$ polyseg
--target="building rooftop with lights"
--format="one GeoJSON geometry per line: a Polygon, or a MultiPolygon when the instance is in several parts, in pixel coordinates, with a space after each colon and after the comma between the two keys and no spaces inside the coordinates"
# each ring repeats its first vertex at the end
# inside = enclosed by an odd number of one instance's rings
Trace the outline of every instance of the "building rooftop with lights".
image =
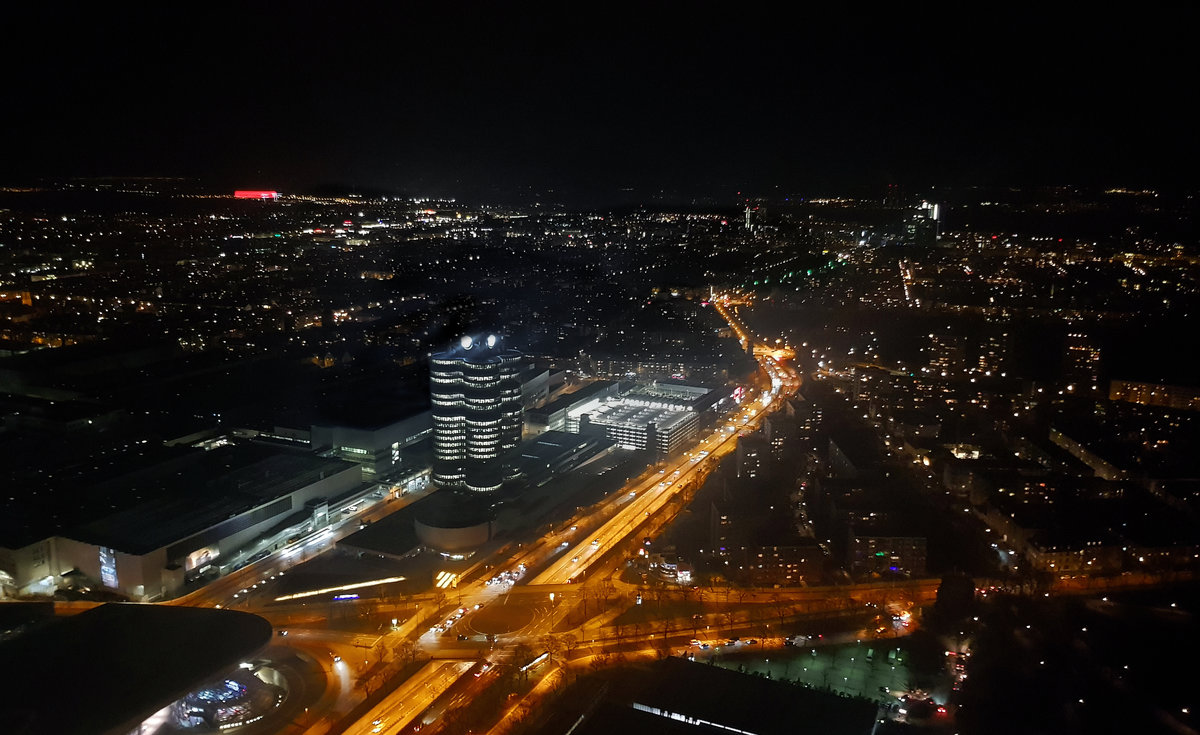
{"type": "Polygon", "coordinates": [[[707,387],[691,386],[672,381],[657,381],[633,389],[619,396],[601,393],[573,404],[566,410],[565,427],[569,432],[602,434],[626,449],[650,449],[663,457],[678,449],[698,431],[700,413],[721,399],[723,393],[707,387]]]}

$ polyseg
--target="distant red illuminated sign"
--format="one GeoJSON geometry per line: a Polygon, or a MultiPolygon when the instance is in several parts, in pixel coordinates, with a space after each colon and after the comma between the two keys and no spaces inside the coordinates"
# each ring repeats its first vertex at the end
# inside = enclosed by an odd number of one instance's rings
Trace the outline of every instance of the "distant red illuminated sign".
{"type": "Polygon", "coordinates": [[[278,191],[260,190],[236,190],[233,195],[237,199],[256,199],[261,200],[270,199],[275,200],[279,197],[278,191]]]}

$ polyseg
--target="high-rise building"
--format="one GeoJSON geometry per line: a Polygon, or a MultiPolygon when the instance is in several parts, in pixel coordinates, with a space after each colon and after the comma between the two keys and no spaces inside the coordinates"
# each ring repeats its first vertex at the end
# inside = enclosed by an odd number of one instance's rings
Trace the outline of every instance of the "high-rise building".
{"type": "Polygon", "coordinates": [[[762,478],[765,474],[767,467],[767,461],[770,454],[770,446],[768,436],[761,432],[759,434],[739,437],[736,450],[737,462],[737,477],[751,479],[762,478]]]}
{"type": "Polygon", "coordinates": [[[504,482],[516,478],[515,458],[522,434],[521,372],[525,358],[517,351],[501,347],[495,335],[479,340],[464,335],[457,347],[431,356],[430,382],[432,407],[434,460],[432,480],[441,487],[462,488],[476,492],[488,492],[500,489],[504,482]]]}
{"type": "Polygon", "coordinates": [[[1068,390],[1080,392],[1098,390],[1101,360],[1101,347],[1090,335],[1079,333],[1067,334],[1064,375],[1068,385],[1068,390]]]}
{"type": "Polygon", "coordinates": [[[980,337],[977,363],[978,371],[987,375],[998,374],[1005,370],[1010,350],[1011,341],[1007,332],[989,332],[980,337]]]}
{"type": "Polygon", "coordinates": [[[908,245],[933,246],[936,242],[939,234],[940,214],[940,206],[923,201],[916,211],[908,215],[904,221],[904,240],[908,245]]]}
{"type": "Polygon", "coordinates": [[[929,345],[928,349],[929,359],[928,370],[936,376],[949,377],[957,377],[966,370],[966,338],[962,335],[931,333],[929,337],[929,345]]]}

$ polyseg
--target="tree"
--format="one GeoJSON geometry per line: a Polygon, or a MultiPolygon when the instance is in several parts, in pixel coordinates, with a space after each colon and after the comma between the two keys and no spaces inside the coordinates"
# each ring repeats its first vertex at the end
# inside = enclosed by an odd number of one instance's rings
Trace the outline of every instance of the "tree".
{"type": "MultiPolygon", "coordinates": [[[[513,648],[512,659],[512,664],[519,670],[531,662],[534,657],[533,649],[525,643],[519,643],[513,648]]],[[[527,677],[527,672],[521,672],[522,678],[527,677]]]]}
{"type": "Polygon", "coordinates": [[[789,607],[787,603],[784,599],[778,592],[773,592],[770,598],[770,602],[774,609],[778,617],[779,624],[781,632],[785,621],[786,613],[789,607]]]}
{"type": "Polygon", "coordinates": [[[615,633],[617,650],[620,650],[624,639],[627,634],[626,625],[623,623],[618,623],[615,627],[615,633]]]}
{"type": "Polygon", "coordinates": [[[615,593],[615,587],[610,578],[605,578],[601,580],[598,592],[602,599],[604,608],[607,609],[610,597],[615,593]]]}
{"type": "Polygon", "coordinates": [[[654,648],[659,659],[669,658],[670,654],[670,649],[667,638],[665,635],[663,637],[654,639],[654,648]]]}
{"type": "Polygon", "coordinates": [[[548,652],[555,657],[562,647],[559,637],[553,634],[547,634],[539,637],[539,644],[548,652]]]}
{"type": "Polygon", "coordinates": [[[582,605],[582,618],[581,622],[588,620],[587,608],[589,598],[594,597],[594,592],[591,585],[585,584],[580,588],[580,597],[582,605]]]}
{"type": "Polygon", "coordinates": [[[652,582],[650,592],[657,607],[661,609],[662,600],[665,592],[666,584],[661,579],[656,579],[652,582]]]}
{"type": "Polygon", "coordinates": [[[914,678],[922,688],[930,686],[943,671],[945,667],[945,651],[944,647],[934,634],[925,629],[919,629],[908,638],[908,647],[909,653],[908,664],[914,678]]]}
{"type": "Polygon", "coordinates": [[[963,575],[952,575],[943,578],[938,588],[936,597],[935,608],[944,622],[953,624],[965,617],[969,614],[974,599],[975,589],[975,584],[972,579],[963,575]]]}
{"type": "Polygon", "coordinates": [[[564,658],[569,659],[573,651],[578,644],[578,639],[573,633],[563,633],[558,639],[564,654],[564,658]]]}
{"type": "Polygon", "coordinates": [[[397,659],[404,663],[410,663],[416,660],[418,652],[417,648],[413,642],[409,640],[404,640],[395,645],[394,652],[397,659]]]}

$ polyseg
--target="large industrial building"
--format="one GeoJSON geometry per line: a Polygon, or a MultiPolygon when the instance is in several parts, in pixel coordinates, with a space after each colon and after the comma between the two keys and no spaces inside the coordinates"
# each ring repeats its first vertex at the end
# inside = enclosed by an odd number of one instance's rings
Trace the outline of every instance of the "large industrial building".
{"type": "Polygon", "coordinates": [[[494,335],[478,340],[466,335],[455,348],[430,356],[430,387],[432,410],[434,459],[432,478],[438,486],[463,489],[475,492],[489,492],[499,490],[505,482],[516,478],[517,471],[515,457],[522,436],[522,370],[525,360],[518,351],[502,348],[494,335]]]}
{"type": "Polygon", "coordinates": [[[311,430],[311,446],[316,451],[360,464],[365,476],[381,478],[402,468],[402,451],[428,437],[432,431],[430,412],[422,407],[408,411],[403,417],[379,421],[344,421],[336,423],[314,424],[311,430]]]}
{"type": "Polygon", "coordinates": [[[231,445],[211,449],[168,449],[152,463],[135,463],[134,469],[80,476],[75,487],[82,496],[111,498],[109,514],[60,526],[50,519],[0,538],[0,572],[7,575],[16,591],[46,594],[71,586],[103,587],[138,600],[155,600],[174,594],[189,580],[207,573],[280,524],[325,523],[329,502],[362,487],[362,469],[354,463],[250,445],[231,445]]]}
{"type": "Polygon", "coordinates": [[[565,409],[565,429],[571,433],[600,434],[628,449],[650,450],[663,457],[677,450],[697,434],[700,413],[719,401],[722,395],[713,389],[668,381],[658,381],[650,384],[636,387],[618,396],[606,388],[579,399],[565,409]]]}
{"type": "Polygon", "coordinates": [[[526,411],[526,427],[531,433],[538,434],[548,431],[563,431],[567,429],[568,415],[572,409],[594,399],[613,399],[619,396],[619,384],[612,380],[597,380],[586,385],[573,392],[561,396],[539,407],[526,411]]]}

